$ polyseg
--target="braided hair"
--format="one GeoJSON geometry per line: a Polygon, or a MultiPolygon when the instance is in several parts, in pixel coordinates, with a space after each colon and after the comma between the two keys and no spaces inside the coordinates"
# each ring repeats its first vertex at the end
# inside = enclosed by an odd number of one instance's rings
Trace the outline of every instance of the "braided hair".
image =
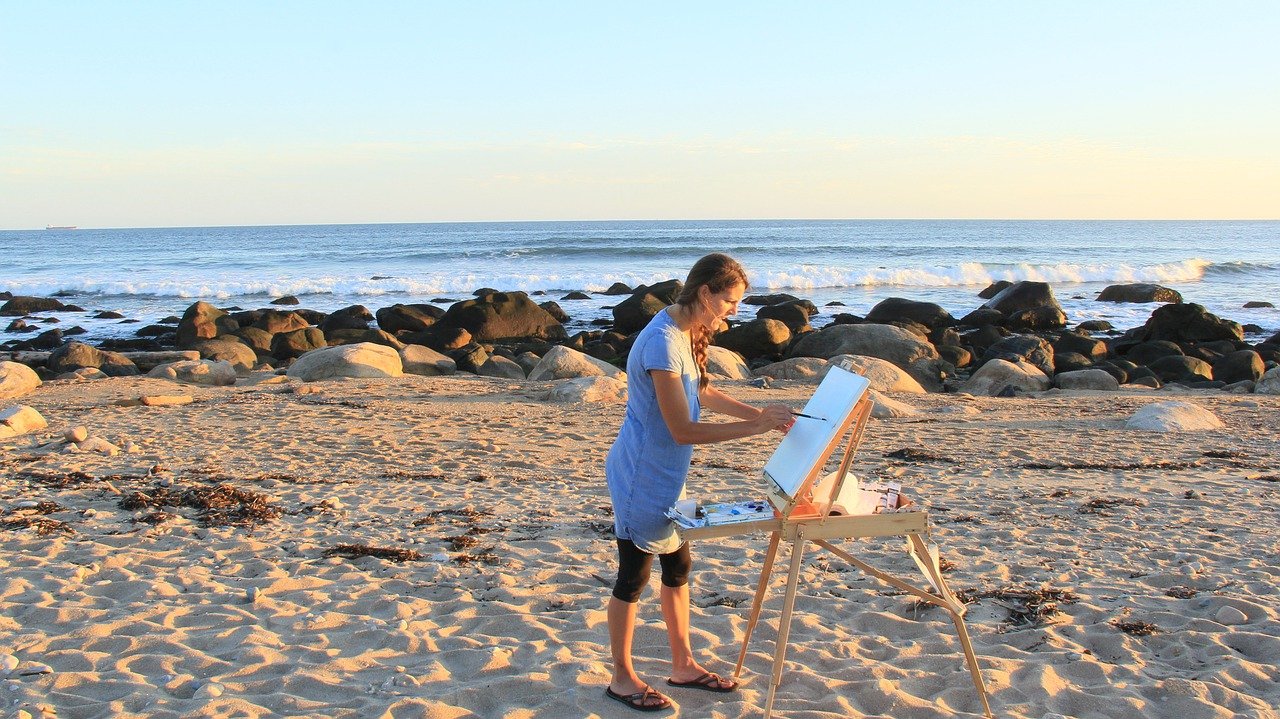
{"type": "MultiPolygon", "coordinates": [[[[691,269],[681,292],[674,302],[687,313],[693,309],[698,298],[699,289],[704,286],[713,294],[722,292],[740,283],[745,289],[748,285],[746,270],[735,260],[724,253],[711,253],[698,260],[691,269]]],[[[710,381],[707,372],[707,351],[716,328],[703,328],[695,327],[691,329],[693,355],[699,371],[699,390],[705,389],[710,381]]]]}

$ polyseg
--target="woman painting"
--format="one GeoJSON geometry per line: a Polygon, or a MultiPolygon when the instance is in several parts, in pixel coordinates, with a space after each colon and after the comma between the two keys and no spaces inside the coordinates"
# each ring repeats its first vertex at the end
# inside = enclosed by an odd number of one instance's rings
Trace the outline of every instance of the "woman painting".
{"type": "Polygon", "coordinates": [[[785,432],[794,421],[787,406],[777,405],[759,409],[737,401],[710,385],[706,372],[707,348],[723,318],[734,315],[747,287],[746,273],[736,260],[719,253],[705,256],[694,265],[676,302],[662,311],[637,335],[627,360],[628,396],[624,421],[606,460],[606,475],[614,510],[619,566],[607,613],[614,672],[605,695],[641,712],[669,709],[671,701],[642,680],[634,670],[631,653],[637,602],[647,584],[655,554],[661,566],[661,607],[673,659],[668,685],[724,693],[736,690],[737,684],[703,668],[694,658],[690,643],[688,578],[692,563],[688,543],[680,540],[664,512],[682,496],[694,444],[728,441],[774,430],[785,432]],[[733,417],[739,421],[716,423],[700,421],[702,408],[733,417]]]}

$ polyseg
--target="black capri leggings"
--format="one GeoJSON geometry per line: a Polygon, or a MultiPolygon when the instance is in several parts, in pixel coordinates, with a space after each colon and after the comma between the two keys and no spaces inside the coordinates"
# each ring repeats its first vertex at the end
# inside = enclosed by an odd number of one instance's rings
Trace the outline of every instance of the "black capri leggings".
{"type": "MultiPolygon", "coordinates": [[[[624,602],[633,603],[638,601],[650,578],[653,555],[640,550],[631,540],[617,539],[619,559],[619,572],[611,595],[624,602]]],[[[687,584],[692,566],[691,555],[688,542],[684,542],[674,552],[657,555],[660,563],[662,584],[669,587],[679,587],[687,584]]]]}

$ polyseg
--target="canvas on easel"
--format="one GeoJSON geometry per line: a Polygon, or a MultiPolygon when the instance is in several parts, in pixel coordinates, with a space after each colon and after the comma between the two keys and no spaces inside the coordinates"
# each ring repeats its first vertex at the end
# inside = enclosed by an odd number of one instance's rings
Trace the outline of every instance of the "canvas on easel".
{"type": "Polygon", "coordinates": [[[858,478],[850,474],[851,464],[870,416],[869,382],[847,365],[833,365],[805,407],[803,413],[779,445],[763,470],[772,517],[761,511],[756,519],[716,524],[694,518],[683,522],[684,512],[670,512],[683,538],[691,540],[769,532],[770,539],[734,674],[741,674],[751,636],[759,618],[773,564],[783,539],[791,544],[790,566],[774,654],[771,681],[765,707],[765,719],[771,715],[776,692],[780,683],[805,543],[811,541],[867,573],[926,602],[942,607],[952,616],[985,716],[992,717],[978,665],[963,619],[965,607],[948,589],[940,571],[938,548],[929,540],[927,513],[919,509],[907,512],[896,511],[895,488],[863,488],[858,478]],[[901,535],[907,539],[907,550],[926,579],[928,589],[919,588],[866,563],[828,540],[901,535]],[[838,470],[820,476],[843,437],[848,437],[838,470]],[[849,507],[872,509],[870,514],[849,513],[849,507]]]}

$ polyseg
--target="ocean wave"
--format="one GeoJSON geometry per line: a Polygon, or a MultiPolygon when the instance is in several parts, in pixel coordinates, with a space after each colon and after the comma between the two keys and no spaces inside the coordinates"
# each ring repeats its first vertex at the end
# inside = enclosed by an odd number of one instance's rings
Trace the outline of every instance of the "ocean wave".
{"type": "Polygon", "coordinates": [[[935,287],[984,286],[997,281],[1037,281],[1053,283],[1127,283],[1131,282],[1176,283],[1194,282],[1202,279],[1212,262],[1200,258],[1182,261],[1145,266],[1063,263],[1049,265],[976,263],[972,262],[945,267],[941,266],[895,268],[848,269],[813,265],[765,273],[761,284],[771,289],[796,289],[899,286],[906,287],[935,287]]]}

